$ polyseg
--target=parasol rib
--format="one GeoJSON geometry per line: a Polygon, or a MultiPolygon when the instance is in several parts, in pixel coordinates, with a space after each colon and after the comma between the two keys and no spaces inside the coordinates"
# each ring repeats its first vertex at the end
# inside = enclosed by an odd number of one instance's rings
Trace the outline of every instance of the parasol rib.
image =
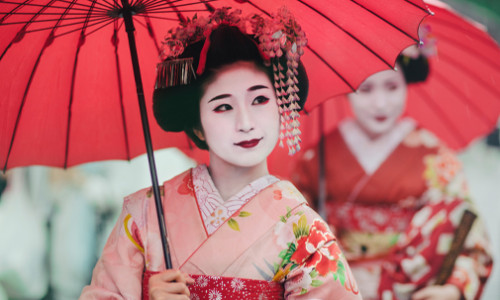
{"type": "Polygon", "coordinates": [[[412,5],[421,10],[427,13],[429,13],[429,10],[425,8],[421,7],[423,6],[418,5],[412,1],[404,0],[405,2],[410,4],[411,5],[412,5]]]}
{"type": "MultiPolygon", "coordinates": [[[[36,23],[53,22],[58,20],[58,18],[54,19],[52,19],[36,20],[32,21],[31,23],[36,23]]],[[[2,25],[15,25],[24,24],[27,22],[23,21],[18,21],[20,22],[12,22],[2,23],[2,25]]],[[[84,18],[80,17],[76,17],[72,18],[66,18],[65,20],[84,20],[84,18]]],[[[97,18],[94,20],[102,19],[104,18],[109,19],[108,15],[104,17],[97,18]]],[[[71,23],[71,25],[82,24],[83,24],[83,21],[81,22],[75,23],[71,23]]],[[[49,27],[45,28],[47,29],[51,29],[55,27],[53,26],[49,27]]],[[[64,26],[60,26],[58,27],[62,27],[64,26]]]]}
{"type": "Polygon", "coordinates": [[[10,12],[4,13],[5,14],[0,20],[0,24],[5,24],[3,23],[6,18],[16,13],[16,11],[20,10],[23,6],[25,6],[26,2],[22,2],[24,3],[14,3],[18,5],[12,9],[11,10],[10,12]]]}
{"type": "MultiPolygon", "coordinates": [[[[78,65],[78,60],[81,48],[85,42],[85,31],[87,28],[86,24],[88,23],[88,19],[92,13],[93,5],[91,5],[88,12],[88,16],[81,30],[80,37],[77,44],[72,74],[70,91],[68,107],[67,126],[65,146],[64,161],[64,169],[68,168],[69,148],[72,120],[72,110],[74,97],[75,83],[76,74],[78,65]]],[[[93,0],[92,2],[94,5],[97,0],[93,0]]]]}
{"type": "Polygon", "coordinates": [[[100,1],[105,3],[108,4],[109,7],[113,9],[116,8],[120,8],[122,7],[116,0],[112,1],[114,2],[112,3],[106,0],[100,0],[100,1]]]}
{"type": "MultiPolygon", "coordinates": [[[[106,2],[104,1],[99,2],[95,3],[96,7],[93,9],[103,10],[107,10],[114,9],[115,7],[110,5],[106,2]],[[104,8],[100,8],[96,6],[101,6],[104,8]],[[107,4],[109,5],[104,5],[107,4]],[[106,3],[103,3],[104,2],[106,3]]],[[[86,8],[87,8],[91,7],[87,4],[78,3],[74,3],[74,6],[82,6],[86,8]]],[[[73,2],[66,0],[65,0],[56,0],[59,2],[67,3],[69,4],[73,2]]]]}
{"type": "MultiPolygon", "coordinates": [[[[313,49],[309,46],[307,44],[306,48],[308,49],[319,59],[333,72],[353,91],[357,90],[353,87],[353,85],[348,82],[346,78],[345,78],[329,63],[319,54],[313,49]]],[[[263,13],[269,16],[270,16],[270,14],[252,2],[248,1],[246,2],[263,13]]],[[[201,1],[205,2],[202,0],[201,0],[201,1]]]]}
{"type": "Polygon", "coordinates": [[[153,16],[149,16],[150,19],[168,20],[177,20],[177,18],[169,17],[163,17],[153,16]]]}
{"type": "Polygon", "coordinates": [[[333,72],[350,88],[352,92],[356,91],[356,89],[353,85],[349,83],[347,79],[346,79],[332,66],[319,54],[313,49],[311,47],[307,46],[305,47],[308,49],[319,59],[333,72]]]}
{"type": "MultiPolygon", "coordinates": [[[[26,33],[30,33],[43,31],[58,28],[62,28],[69,27],[77,25],[82,25],[75,29],[67,31],[67,32],[60,33],[55,36],[56,37],[62,36],[66,34],[82,30],[85,23],[85,20],[84,22],[80,22],[72,24],[56,25],[48,27],[40,28],[26,31],[26,33]]],[[[94,21],[88,23],[91,24],[86,26],[87,28],[99,25],[105,22],[111,20],[108,18],[99,18],[101,19],[92,20],[94,21]]]]}
{"type": "Polygon", "coordinates": [[[446,114],[444,110],[443,110],[431,99],[430,98],[429,94],[423,89],[416,89],[416,91],[422,95],[421,98],[426,102],[428,106],[432,107],[431,111],[435,112],[436,118],[440,119],[445,126],[449,131],[455,138],[457,140],[461,143],[465,144],[466,142],[466,138],[462,135],[460,134],[458,129],[449,118],[446,114]]]}
{"type": "Polygon", "coordinates": [[[158,45],[158,40],[154,30],[151,24],[151,22],[148,15],[147,15],[144,17],[146,21],[146,26],[148,33],[153,40],[158,54],[162,53],[161,52],[161,48],[159,44],[158,45]]]}
{"type": "MultiPolygon", "coordinates": [[[[156,3],[152,3],[147,6],[147,11],[151,11],[156,8],[160,7],[161,8],[166,8],[171,6],[165,5],[164,3],[160,3],[158,2],[156,3]]],[[[187,3],[174,6],[177,8],[180,7],[190,6],[195,5],[200,3],[196,3],[192,2],[193,3],[187,3]]],[[[199,12],[199,9],[194,9],[192,10],[187,10],[184,12],[199,12]]],[[[209,1],[213,1],[215,0],[211,0],[209,1]]]]}
{"type": "Polygon", "coordinates": [[[497,123],[497,118],[491,119],[491,117],[487,115],[476,105],[474,101],[470,101],[466,96],[461,93],[457,92],[459,89],[456,84],[453,83],[444,76],[438,73],[435,73],[434,76],[441,82],[443,86],[447,86],[450,93],[454,94],[455,98],[461,101],[466,107],[471,109],[478,115],[480,120],[486,125],[488,126],[492,123],[497,123]]]}
{"type": "MultiPolygon", "coordinates": [[[[169,8],[165,7],[157,7],[159,8],[149,9],[146,11],[149,13],[153,13],[151,12],[158,13],[173,13],[176,11],[168,10],[164,10],[169,8]]],[[[199,12],[199,9],[185,9],[183,10],[179,10],[179,12],[188,12],[186,13],[193,12],[199,12]]],[[[137,14],[137,15],[141,15],[144,13],[139,13],[141,14],[137,14]]]]}
{"type": "MultiPolygon", "coordinates": [[[[27,31],[27,33],[36,32],[53,29],[54,28],[59,28],[72,27],[85,24],[88,20],[85,18],[78,18],[82,20],[83,21],[76,22],[60,25],[55,25],[47,27],[40,28],[27,31]]],[[[92,23],[92,25],[87,25],[87,28],[88,27],[100,24],[109,20],[110,18],[107,16],[103,16],[101,17],[97,17],[92,19],[89,23],[92,23]]],[[[76,31],[80,30],[84,27],[78,27],[76,31]]],[[[42,22],[39,19],[38,22],[42,22]]],[[[56,35],[60,37],[60,34],[56,35]]]]}
{"type": "MultiPolygon", "coordinates": [[[[301,0],[298,0],[298,1],[312,10],[339,29],[348,35],[355,41],[383,62],[392,69],[393,66],[374,51],[359,39],[347,30],[341,26],[321,12],[315,8],[301,0]]],[[[370,12],[375,15],[377,15],[367,9],[361,6],[364,9],[370,12]]],[[[378,16],[376,16],[388,23],[387,21],[378,16]]],[[[354,1],[353,2],[355,3],[359,5],[359,4],[354,1]]]]}
{"type": "MultiPolygon", "coordinates": [[[[39,13],[37,12],[21,12],[17,13],[16,11],[15,15],[39,15],[39,13]]],[[[42,14],[45,16],[48,15],[55,15],[59,16],[62,14],[58,12],[47,12],[42,14]]],[[[82,13],[84,12],[80,13],[67,13],[66,15],[82,16],[86,16],[86,13],[82,13]]]]}
{"type": "MultiPolygon", "coordinates": [[[[28,3],[24,3],[23,2],[24,6],[38,7],[47,7],[47,5],[41,4],[34,4],[28,3]]],[[[64,10],[68,9],[68,7],[62,6],[60,6],[50,5],[50,8],[53,9],[59,9],[64,10]]],[[[81,11],[86,12],[90,6],[86,7],[88,8],[72,8],[72,10],[81,11]]],[[[1,3],[14,4],[18,4],[20,3],[7,1],[3,1],[1,3]]],[[[60,13],[56,13],[59,15],[60,15],[60,13]]],[[[18,14],[22,14],[20,13],[15,13],[18,14]]],[[[26,13],[24,14],[28,14],[30,13],[26,13]]],[[[46,14],[48,13],[43,13],[46,14]]]]}
{"type": "MultiPolygon", "coordinates": [[[[144,1],[140,1],[140,3],[144,5],[149,7],[150,4],[153,3],[163,2],[164,3],[170,7],[172,7],[175,3],[180,2],[185,0],[176,0],[172,1],[160,0],[146,0],[144,1]]],[[[177,6],[176,4],[175,6],[177,6]]]]}
{"type": "MultiPolygon", "coordinates": [[[[396,26],[378,14],[359,3],[355,0],[350,0],[354,3],[361,7],[375,16],[389,25],[400,32],[405,35],[409,38],[413,40],[418,43],[420,41],[419,40],[414,38],[411,34],[409,34],[396,26]]],[[[428,13],[429,13],[427,10],[417,5],[412,2],[406,1],[406,2],[411,4],[416,7],[428,13]]]]}
{"type": "MultiPolygon", "coordinates": [[[[29,91],[29,86],[30,88],[35,73],[37,69],[42,55],[47,46],[47,42],[45,44],[38,56],[29,78],[21,103],[18,114],[17,115],[15,124],[8,151],[6,158],[5,164],[3,170],[5,172],[7,168],[10,156],[17,134],[17,130],[19,126],[20,120],[25,106],[27,95],[29,91]]],[[[53,37],[50,33],[47,39],[48,40],[53,38],[53,37]]]]}
{"type": "MultiPolygon", "coordinates": [[[[482,55],[473,49],[479,45],[476,43],[472,44],[468,43],[460,43],[455,40],[449,38],[449,36],[440,37],[440,43],[444,43],[446,42],[452,45],[456,49],[464,49],[467,53],[476,58],[480,60],[486,64],[494,67],[500,69],[500,63],[498,58],[487,56],[489,55],[482,55]]],[[[487,45],[482,44],[481,47],[485,47],[486,46],[492,50],[493,52],[497,51],[498,47],[497,45],[491,43],[491,42],[486,44],[487,45]]],[[[446,55],[444,51],[439,52],[439,56],[443,56],[446,55]]],[[[448,55],[448,59],[452,57],[448,55]]],[[[454,63],[457,61],[456,58],[454,63]]]]}
{"type": "MultiPolygon", "coordinates": [[[[23,27],[18,33],[11,43],[19,41],[23,37],[26,32],[26,28],[40,15],[56,0],[51,0],[49,3],[42,7],[42,9],[38,11],[33,13],[28,13],[33,15],[30,20],[26,21],[25,23],[26,23],[23,27]]],[[[0,24],[5,24],[4,21],[8,17],[14,14],[20,14],[16,12],[14,12],[25,6],[29,6],[28,1],[26,1],[22,3],[12,3],[14,4],[18,4],[15,8],[10,11],[7,15],[2,18],[0,24]]],[[[5,50],[1,57],[3,57],[6,51],[5,50]]],[[[10,47],[10,43],[9,46],[7,47],[10,47]]]]}
{"type": "MultiPolygon", "coordinates": [[[[475,43],[480,41],[486,44],[495,45],[494,47],[498,47],[495,41],[491,39],[492,38],[486,35],[488,34],[482,30],[484,29],[478,29],[484,32],[484,35],[478,35],[476,31],[470,30],[470,27],[465,27],[462,20],[457,20],[458,23],[452,22],[448,20],[443,19],[443,17],[433,16],[432,21],[435,24],[444,26],[448,28],[462,31],[462,34],[468,35],[473,34],[475,43]]],[[[446,36],[441,36],[440,34],[440,39],[448,37],[446,36]]],[[[473,26],[477,28],[474,24],[470,24],[473,26]]]]}
{"type": "MultiPolygon", "coordinates": [[[[498,86],[494,86],[485,82],[484,77],[480,75],[482,74],[477,74],[477,76],[471,76],[471,80],[475,81],[477,83],[483,88],[494,94],[498,94],[500,90],[498,86]]],[[[448,60],[451,64],[464,71],[464,73],[473,74],[475,73],[475,70],[466,67],[463,63],[452,56],[448,56],[443,54],[441,54],[442,58],[448,60]]],[[[500,101],[500,98],[496,97],[494,97],[495,102],[496,101],[500,101]]]]}
{"type": "MultiPolygon", "coordinates": [[[[112,23],[113,23],[114,19],[111,19],[107,22],[102,22],[97,23],[87,26],[87,28],[91,28],[92,26],[92,30],[87,32],[86,34],[87,38],[88,36],[102,28],[103,28],[112,23]],[[94,27],[98,25],[102,25],[98,27],[94,27]]],[[[70,32],[65,32],[65,33],[58,35],[57,36],[57,37],[65,35],[69,33],[70,32]]],[[[77,31],[76,29],[75,31],[77,31]]]]}
{"type": "Polygon", "coordinates": [[[124,138],[125,148],[126,152],[127,160],[131,159],[128,136],[127,123],[126,125],[125,110],[123,100],[123,85],[121,76],[120,59],[119,61],[118,48],[119,43],[118,34],[118,30],[119,28],[117,19],[115,20],[113,37],[112,40],[115,49],[114,54],[115,52],[115,61],[117,77],[118,85],[119,100],[121,112],[122,123],[124,138]]]}
{"type": "MultiPolygon", "coordinates": [[[[5,163],[3,168],[4,172],[6,171],[8,164],[10,156],[17,134],[17,130],[19,126],[20,120],[23,113],[26,101],[27,95],[35,74],[40,62],[40,60],[46,48],[52,43],[54,36],[52,31],[47,37],[43,47],[40,51],[36,61],[28,79],[21,103],[17,114],[15,123],[9,145],[9,148],[6,157],[5,163]]],[[[18,33],[10,43],[0,58],[1,59],[13,43],[18,41],[17,38],[21,39],[30,23],[29,21],[18,33]],[[19,36],[20,33],[22,36],[19,36]]],[[[51,0],[47,5],[41,8],[38,12],[38,14],[33,16],[32,20],[41,14],[50,4],[55,1],[51,0]]]]}

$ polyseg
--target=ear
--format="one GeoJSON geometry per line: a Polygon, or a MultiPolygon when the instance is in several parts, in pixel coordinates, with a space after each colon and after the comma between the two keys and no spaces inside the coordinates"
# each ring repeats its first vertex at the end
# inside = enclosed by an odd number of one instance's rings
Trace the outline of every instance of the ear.
{"type": "Polygon", "coordinates": [[[205,141],[204,135],[202,131],[198,129],[193,129],[194,134],[202,141],[205,141]]]}

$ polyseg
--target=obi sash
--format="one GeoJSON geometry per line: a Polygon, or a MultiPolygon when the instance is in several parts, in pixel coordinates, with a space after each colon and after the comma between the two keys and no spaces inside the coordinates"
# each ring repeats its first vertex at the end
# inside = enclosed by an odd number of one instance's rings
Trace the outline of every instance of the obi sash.
{"type": "MultiPolygon", "coordinates": [[[[277,282],[270,282],[263,280],[229,277],[225,277],[205,275],[190,275],[196,282],[188,287],[191,294],[191,299],[226,299],[237,300],[268,299],[273,300],[284,299],[284,290],[283,285],[277,282]]],[[[149,278],[160,272],[145,271],[143,278],[143,300],[149,300],[149,278]]]]}

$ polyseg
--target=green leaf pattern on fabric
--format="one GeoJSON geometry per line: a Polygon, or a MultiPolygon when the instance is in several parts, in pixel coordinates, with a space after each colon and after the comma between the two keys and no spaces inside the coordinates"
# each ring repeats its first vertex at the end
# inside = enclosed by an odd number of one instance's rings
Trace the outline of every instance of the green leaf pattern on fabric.
{"type": "Polygon", "coordinates": [[[236,231],[240,231],[239,226],[237,222],[237,221],[232,218],[230,218],[227,223],[231,229],[235,230],[236,231]]]}
{"type": "MultiPolygon", "coordinates": [[[[237,221],[233,218],[230,218],[227,223],[231,229],[235,230],[236,231],[240,231],[239,225],[237,221]]],[[[248,217],[252,215],[250,212],[242,211],[236,216],[239,217],[248,217]]]]}

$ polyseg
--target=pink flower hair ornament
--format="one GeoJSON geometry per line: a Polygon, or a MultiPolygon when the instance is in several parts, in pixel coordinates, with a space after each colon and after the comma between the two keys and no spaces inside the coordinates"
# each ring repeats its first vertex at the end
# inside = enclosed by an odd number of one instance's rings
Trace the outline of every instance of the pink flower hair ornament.
{"type": "Polygon", "coordinates": [[[437,55],[437,46],[436,48],[437,41],[435,37],[432,33],[432,27],[428,24],[422,24],[419,28],[419,37],[420,41],[419,41],[418,45],[413,45],[403,50],[401,54],[404,56],[414,59],[418,58],[420,56],[427,58],[437,55]]]}

